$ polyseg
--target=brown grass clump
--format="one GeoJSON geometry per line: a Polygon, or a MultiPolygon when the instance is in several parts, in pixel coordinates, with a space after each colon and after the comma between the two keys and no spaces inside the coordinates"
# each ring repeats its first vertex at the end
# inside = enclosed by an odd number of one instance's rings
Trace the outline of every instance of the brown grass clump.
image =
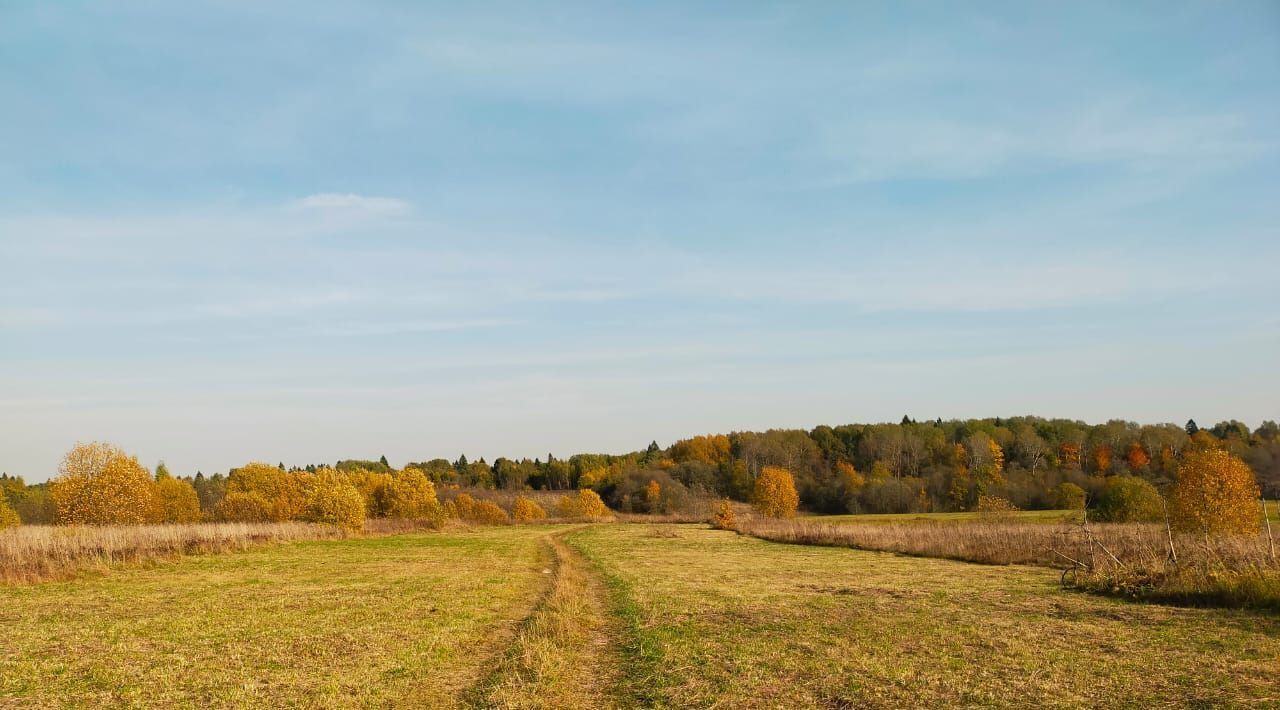
{"type": "Polygon", "coordinates": [[[343,537],[344,533],[336,528],[300,523],[205,523],[185,525],[123,526],[26,526],[0,531],[0,581],[7,583],[27,583],[66,578],[86,570],[102,569],[116,563],[171,559],[182,555],[240,550],[259,544],[301,540],[329,539],[343,537]]]}

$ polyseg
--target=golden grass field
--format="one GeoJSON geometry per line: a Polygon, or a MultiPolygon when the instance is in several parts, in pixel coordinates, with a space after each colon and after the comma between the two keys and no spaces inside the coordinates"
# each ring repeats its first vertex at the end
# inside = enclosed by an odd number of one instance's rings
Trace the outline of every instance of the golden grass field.
{"type": "Polygon", "coordinates": [[[1280,617],[1265,612],[1164,607],[1063,590],[1053,569],[1014,565],[998,567],[843,548],[781,544],[691,523],[483,526],[265,545],[241,551],[99,567],[70,580],[0,586],[0,707],[509,707],[536,708],[651,707],[830,707],[975,706],[1123,707],[1280,705],[1280,617]]]}

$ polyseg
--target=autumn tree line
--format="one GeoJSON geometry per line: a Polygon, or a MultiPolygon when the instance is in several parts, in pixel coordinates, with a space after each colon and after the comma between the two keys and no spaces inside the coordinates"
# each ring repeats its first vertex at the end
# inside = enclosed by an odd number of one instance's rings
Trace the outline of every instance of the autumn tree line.
{"type": "Polygon", "coordinates": [[[0,523],[98,522],[94,510],[119,509],[122,500],[140,500],[123,522],[183,522],[191,520],[306,520],[348,525],[368,517],[536,519],[549,513],[528,497],[502,508],[487,499],[486,491],[564,491],[551,515],[586,518],[612,510],[633,513],[678,513],[710,498],[754,502],[784,473],[792,493],[798,506],[816,513],[888,513],[1014,509],[1090,508],[1100,520],[1143,520],[1161,517],[1193,475],[1215,491],[1235,487],[1237,496],[1280,498],[1280,426],[1269,420],[1254,430],[1234,420],[1201,429],[1196,423],[1147,425],[1117,420],[1095,425],[1073,420],[1024,417],[919,422],[905,416],[900,423],[820,426],[809,431],[784,429],[699,436],[622,455],[579,454],[565,458],[450,460],[439,458],[393,468],[387,460],[349,460],[299,467],[254,463],[214,475],[172,476],[161,464],[153,474],[128,455],[106,445],[84,445],[70,452],[53,482],[27,486],[20,477],[0,476],[0,523]],[[106,493],[92,491],[83,481],[101,475],[115,482],[106,493]]]}
{"type": "MultiPolygon", "coordinates": [[[[257,462],[233,469],[226,475],[174,477],[162,462],[152,474],[137,458],[110,444],[95,442],[75,446],[61,461],[58,475],[46,484],[27,486],[20,477],[0,476],[0,528],[22,524],[111,525],[181,524],[206,521],[255,523],[297,521],[361,530],[367,518],[390,518],[420,522],[436,528],[449,518],[488,524],[539,520],[549,516],[541,504],[518,495],[507,510],[490,500],[476,498],[453,487],[454,495],[442,503],[433,481],[419,468],[391,469],[384,460],[368,467],[343,461],[341,467],[315,466],[293,469],[257,462]]],[[[595,491],[585,489],[559,498],[552,512],[558,517],[577,519],[603,518],[610,513],[595,491]]]]}

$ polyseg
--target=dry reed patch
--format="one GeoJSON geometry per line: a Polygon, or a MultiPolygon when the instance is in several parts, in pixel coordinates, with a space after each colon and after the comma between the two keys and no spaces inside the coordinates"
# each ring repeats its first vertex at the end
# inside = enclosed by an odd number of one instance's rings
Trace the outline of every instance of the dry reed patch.
{"type": "Polygon", "coordinates": [[[131,526],[26,526],[0,531],[0,583],[26,583],[68,578],[86,570],[102,570],[120,563],[169,560],[190,554],[245,550],[256,545],[292,541],[343,538],[347,533],[332,527],[293,522],[285,523],[219,523],[131,526]]]}
{"type": "Polygon", "coordinates": [[[618,660],[611,639],[613,633],[602,584],[585,561],[562,542],[559,533],[548,538],[548,543],[554,554],[553,582],[545,597],[517,634],[515,643],[489,680],[477,690],[477,706],[507,708],[603,708],[616,706],[611,694],[618,672],[618,660]]]}
{"type": "Polygon", "coordinates": [[[488,528],[464,533],[439,533],[324,541],[260,547],[239,554],[186,557],[162,568],[135,568],[99,578],[0,588],[0,626],[5,629],[0,656],[0,704],[105,707],[129,706],[300,707],[403,706],[455,706],[512,639],[517,623],[526,617],[544,582],[545,552],[530,528],[488,528]]]}
{"type": "Polygon", "coordinates": [[[1075,585],[1094,591],[1171,602],[1280,609],[1280,560],[1271,553],[1271,542],[1265,533],[1249,536],[1210,536],[1170,533],[1161,525],[1147,523],[1060,525],[982,521],[958,523],[888,523],[872,525],[829,524],[811,521],[770,521],[757,519],[739,527],[740,532],[771,541],[808,545],[839,546],[990,564],[1027,564],[1072,570],[1062,578],[1075,585]],[[1170,545],[1177,554],[1176,565],[1170,552],[1170,545]]]}
{"type": "Polygon", "coordinates": [[[629,654],[624,670],[636,685],[647,689],[646,704],[677,707],[718,707],[1131,706],[1258,703],[1280,697],[1280,680],[1273,672],[1280,659],[1280,618],[1253,612],[1149,606],[1060,590],[1056,572],[1025,566],[992,567],[831,547],[779,545],[725,532],[685,527],[680,538],[651,538],[634,526],[602,526],[572,533],[567,541],[597,563],[615,592],[615,605],[626,624],[622,644],[629,654]]]}

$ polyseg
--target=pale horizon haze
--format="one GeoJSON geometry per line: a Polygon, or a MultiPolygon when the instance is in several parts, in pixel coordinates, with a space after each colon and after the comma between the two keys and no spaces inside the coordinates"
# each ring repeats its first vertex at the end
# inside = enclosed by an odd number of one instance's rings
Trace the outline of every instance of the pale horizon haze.
{"type": "Polygon", "coordinates": [[[1280,5],[1275,2],[873,3],[113,3],[18,3],[0,6],[0,470],[41,482],[77,441],[105,440],[177,474],[214,473],[254,460],[300,465],[385,455],[391,462],[623,452],[702,433],[867,422],[1025,415],[1164,423],[1280,420],[1280,5]]]}

